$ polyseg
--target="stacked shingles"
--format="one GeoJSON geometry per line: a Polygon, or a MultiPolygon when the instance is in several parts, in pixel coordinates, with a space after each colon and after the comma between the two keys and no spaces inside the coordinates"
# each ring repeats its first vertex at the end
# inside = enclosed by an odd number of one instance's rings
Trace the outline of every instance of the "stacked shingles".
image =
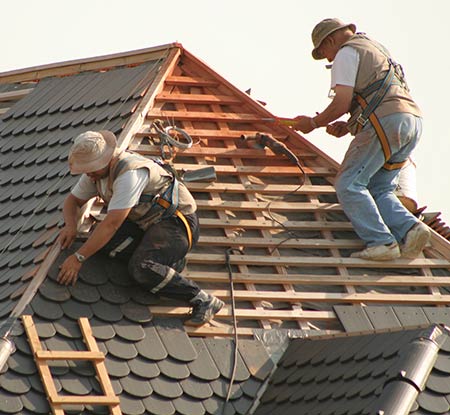
{"type": "Polygon", "coordinates": [[[5,113],[0,124],[0,168],[2,172],[0,182],[0,318],[4,318],[10,313],[23,289],[23,285],[34,275],[37,266],[56,237],[61,220],[60,212],[64,198],[76,180],[68,174],[67,155],[74,137],[87,130],[110,129],[118,135],[157,71],[156,62],[149,62],[140,66],[114,69],[107,72],[88,72],[60,78],[50,77],[39,82],[33,90],[5,113]]]}
{"type": "MultiPolygon", "coordinates": [[[[164,415],[175,414],[196,415],[221,413],[225,402],[232,373],[234,343],[229,339],[188,338],[181,321],[174,319],[152,319],[148,306],[158,300],[142,290],[130,280],[126,270],[126,264],[110,260],[99,254],[87,261],[76,285],[72,287],[61,286],[55,282],[59,265],[64,259],[64,254],[58,259],[27,311],[33,315],[43,347],[50,350],[86,350],[77,321],[78,317],[88,317],[99,348],[106,354],[106,366],[115,393],[119,396],[121,409],[124,414],[137,415],[148,413],[164,415]]],[[[18,350],[9,358],[7,370],[0,378],[0,412],[15,414],[47,414],[50,410],[24,333],[14,338],[18,350]],[[18,387],[12,386],[15,381],[18,387]]],[[[254,401],[261,387],[271,372],[273,364],[261,342],[250,340],[241,340],[237,360],[237,367],[230,399],[225,409],[225,414],[246,414],[254,401]]],[[[57,390],[59,395],[81,395],[102,394],[91,363],[82,362],[58,362],[50,365],[57,390]]],[[[70,408],[69,413],[107,413],[107,407],[83,405],[70,408]]]]}

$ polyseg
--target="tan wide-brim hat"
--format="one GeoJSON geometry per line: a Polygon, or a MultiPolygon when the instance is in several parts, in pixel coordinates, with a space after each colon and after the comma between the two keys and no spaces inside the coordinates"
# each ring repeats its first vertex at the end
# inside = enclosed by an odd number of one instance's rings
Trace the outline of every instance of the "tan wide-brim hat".
{"type": "Polygon", "coordinates": [[[324,58],[318,51],[318,49],[325,38],[334,32],[338,30],[343,28],[348,27],[355,33],[356,31],[356,27],[354,23],[347,24],[339,19],[335,18],[327,18],[318,23],[314,28],[311,35],[314,48],[312,52],[312,55],[315,60],[319,60],[324,58]]]}
{"type": "Polygon", "coordinates": [[[72,174],[90,173],[102,169],[108,165],[115,153],[117,145],[117,141],[115,136],[111,131],[103,130],[98,132],[90,131],[85,132],[79,135],[75,138],[74,143],[69,152],[69,167],[72,174]]]}

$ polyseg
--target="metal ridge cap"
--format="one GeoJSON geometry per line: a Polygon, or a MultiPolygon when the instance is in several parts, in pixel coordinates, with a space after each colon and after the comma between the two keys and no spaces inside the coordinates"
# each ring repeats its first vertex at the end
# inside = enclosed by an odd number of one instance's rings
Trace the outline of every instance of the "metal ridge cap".
{"type": "Polygon", "coordinates": [[[448,336],[448,329],[436,324],[432,324],[426,329],[418,333],[418,336],[414,338],[400,349],[400,356],[399,360],[391,372],[393,376],[387,380],[382,392],[376,402],[376,413],[380,415],[385,414],[408,415],[419,394],[424,390],[427,381],[436,361],[441,346],[446,336],[448,336]]]}

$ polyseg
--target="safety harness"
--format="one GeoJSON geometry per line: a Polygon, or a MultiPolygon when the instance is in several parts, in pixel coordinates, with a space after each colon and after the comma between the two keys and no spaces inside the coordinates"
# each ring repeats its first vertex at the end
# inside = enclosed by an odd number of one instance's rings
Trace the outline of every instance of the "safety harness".
{"type": "Polygon", "coordinates": [[[374,111],[382,101],[390,87],[393,85],[398,85],[408,89],[403,76],[403,72],[400,65],[396,63],[383,51],[379,49],[387,58],[389,63],[389,69],[383,79],[374,82],[367,87],[360,93],[355,93],[354,98],[362,110],[356,121],[358,125],[355,133],[359,133],[369,120],[376,133],[381,145],[385,160],[384,168],[390,170],[401,169],[408,161],[394,163],[389,161],[392,155],[390,145],[386,134],[374,111]],[[374,94],[368,103],[366,98],[374,94]]]}
{"type": "MultiPolygon", "coordinates": [[[[143,194],[140,196],[139,203],[148,203],[152,205],[150,207],[143,217],[144,218],[148,219],[147,223],[155,223],[173,216],[178,217],[185,226],[189,245],[189,251],[192,247],[193,240],[191,228],[186,218],[182,212],[178,210],[179,202],[179,181],[177,177],[177,173],[173,168],[173,167],[165,163],[160,158],[156,158],[151,160],[160,166],[170,173],[171,177],[171,183],[162,195],[143,194]]],[[[124,164],[127,163],[126,159],[121,159],[113,167],[113,177],[117,177],[117,173],[121,170],[124,164]]]]}
{"type": "MultiPolygon", "coordinates": [[[[149,213],[154,211],[158,207],[165,209],[159,217],[159,220],[167,219],[172,216],[178,217],[185,226],[189,245],[189,251],[192,247],[192,242],[193,240],[191,228],[185,216],[178,210],[179,188],[179,181],[176,176],[176,174],[172,172],[172,182],[171,184],[162,195],[156,195],[142,194],[139,200],[140,203],[152,203],[149,213]]],[[[158,163],[164,168],[164,165],[158,163]]]]}

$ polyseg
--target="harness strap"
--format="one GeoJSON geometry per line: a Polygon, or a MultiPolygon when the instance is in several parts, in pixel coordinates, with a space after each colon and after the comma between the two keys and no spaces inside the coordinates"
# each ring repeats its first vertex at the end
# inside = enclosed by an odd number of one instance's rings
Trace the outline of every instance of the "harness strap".
{"type": "MultiPolygon", "coordinates": [[[[384,156],[386,162],[382,167],[388,170],[400,169],[406,164],[408,160],[401,162],[396,163],[388,162],[392,154],[389,142],[385,132],[378,118],[373,111],[368,118],[372,125],[377,135],[381,145],[384,156]]],[[[367,102],[362,96],[356,94],[356,98],[363,111],[367,108],[369,104],[367,102]]],[[[357,133],[362,129],[362,125],[360,124],[357,129],[357,133]]]]}
{"type": "MultiPolygon", "coordinates": [[[[189,246],[189,251],[192,247],[192,232],[189,224],[185,216],[177,209],[176,209],[173,214],[179,218],[185,226],[187,234],[189,246]]],[[[166,209],[170,209],[171,203],[160,197],[156,201],[156,203],[166,209]]]]}

